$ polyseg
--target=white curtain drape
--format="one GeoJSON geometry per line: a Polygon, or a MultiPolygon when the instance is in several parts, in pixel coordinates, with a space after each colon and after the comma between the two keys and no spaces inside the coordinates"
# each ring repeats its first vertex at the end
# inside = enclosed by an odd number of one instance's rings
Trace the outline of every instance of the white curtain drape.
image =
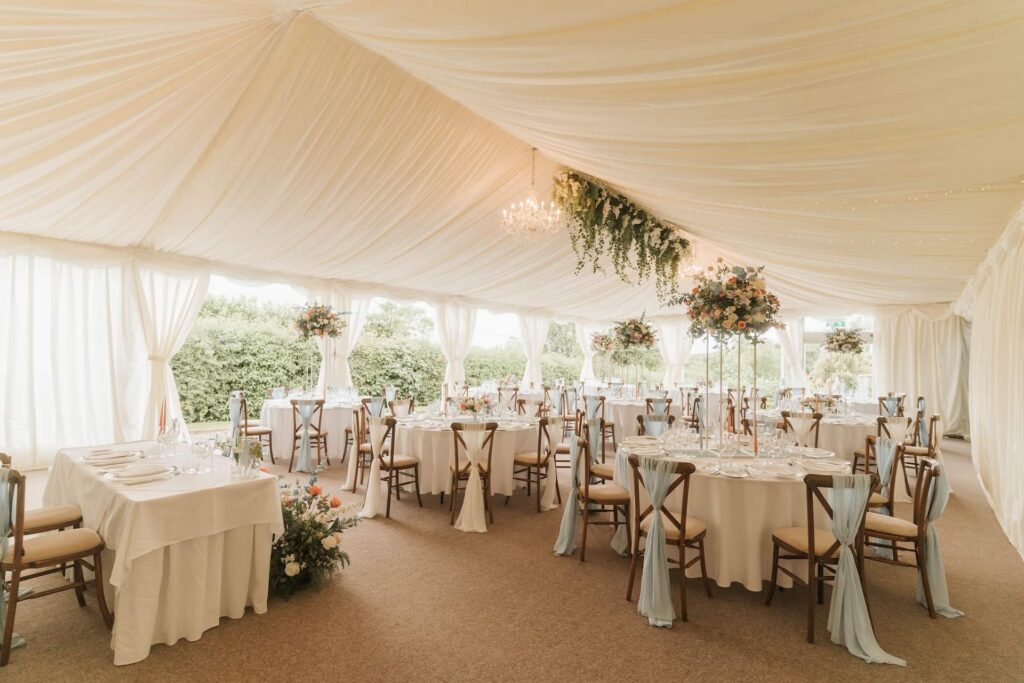
{"type": "Polygon", "coordinates": [[[476,318],[476,308],[457,302],[445,302],[436,307],[435,313],[441,348],[446,361],[445,384],[454,384],[466,382],[464,362],[472,343],[476,318]]]}
{"type": "Polygon", "coordinates": [[[889,392],[906,393],[911,402],[918,396],[924,396],[929,412],[942,414],[946,433],[964,433],[968,427],[967,398],[967,378],[968,360],[966,336],[966,322],[960,317],[951,313],[948,306],[910,308],[875,316],[874,341],[875,388],[880,396],[889,392]]]}
{"type": "Polygon", "coordinates": [[[351,353],[358,341],[365,324],[371,301],[369,296],[351,294],[339,288],[335,288],[325,291],[311,292],[310,300],[333,307],[339,313],[348,313],[345,317],[346,327],[339,336],[333,339],[317,338],[317,344],[322,357],[317,384],[318,389],[322,390],[330,386],[349,387],[353,385],[349,360],[351,353]]]}
{"type": "Polygon", "coordinates": [[[970,351],[970,424],[972,457],[980,479],[987,492],[995,513],[1011,543],[1024,555],[1024,418],[1024,337],[1024,213],[1021,213],[992,251],[984,267],[984,281],[975,283],[970,351]]]}
{"type": "Polygon", "coordinates": [[[684,368],[691,351],[692,341],[688,333],[689,322],[687,318],[682,317],[671,321],[661,320],[655,321],[659,336],[658,342],[660,354],[665,366],[665,373],[663,379],[663,385],[667,388],[684,382],[684,368]]]}
{"type": "Polygon", "coordinates": [[[596,378],[593,362],[594,358],[594,352],[591,344],[592,340],[592,335],[601,332],[602,328],[601,325],[581,323],[577,322],[575,325],[575,332],[576,340],[581,349],[584,359],[579,379],[584,382],[596,378]]]}
{"type": "Polygon", "coordinates": [[[518,319],[520,339],[527,360],[521,384],[523,389],[542,386],[542,375],[541,360],[550,324],[550,319],[544,317],[519,314],[518,319]]]}
{"type": "Polygon", "coordinates": [[[178,392],[170,361],[185,342],[205,298],[209,283],[209,273],[172,269],[151,263],[137,262],[135,269],[138,306],[151,372],[144,419],[142,425],[142,439],[155,438],[159,431],[159,421],[162,411],[168,424],[173,418],[182,418],[178,392]]]}
{"type": "Polygon", "coordinates": [[[804,364],[805,353],[804,338],[804,317],[784,321],[786,328],[778,331],[778,336],[783,355],[783,384],[790,387],[807,387],[808,381],[804,364]]]}
{"type": "Polygon", "coordinates": [[[59,447],[131,441],[140,438],[146,402],[146,351],[138,307],[132,259],[89,247],[50,250],[33,247],[30,240],[0,239],[0,362],[0,449],[10,454],[17,469],[29,469],[48,466],[59,447]]]}

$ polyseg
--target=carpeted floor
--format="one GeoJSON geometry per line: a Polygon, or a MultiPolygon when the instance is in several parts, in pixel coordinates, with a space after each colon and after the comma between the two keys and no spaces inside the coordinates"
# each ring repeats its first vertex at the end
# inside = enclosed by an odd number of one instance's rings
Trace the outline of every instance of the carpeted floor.
{"type": "MultiPolygon", "coordinates": [[[[537,515],[525,494],[496,509],[496,522],[485,535],[455,533],[435,496],[427,497],[422,510],[406,497],[393,510],[393,518],[369,520],[344,536],[354,564],[329,584],[286,600],[272,599],[268,613],[223,621],[198,642],[154,647],[147,661],[115,669],[108,639],[91,594],[86,608],[78,608],[71,593],[24,603],[18,610],[17,629],[29,642],[16,652],[0,679],[24,681],[87,680],[241,680],[264,679],[385,680],[791,680],[824,677],[835,679],[1019,680],[1024,678],[1024,564],[1001,532],[976,482],[965,443],[947,440],[944,450],[956,492],[938,526],[954,605],[967,613],[965,618],[931,620],[914,599],[915,572],[870,562],[868,566],[869,592],[878,639],[885,649],[908,660],[907,669],[864,664],[827,639],[827,605],[818,609],[817,644],[805,642],[805,594],[801,588],[778,594],[772,607],[763,605],[764,595],[735,586],[708,599],[696,581],[689,583],[689,623],[676,622],[672,630],[652,629],[624,598],[629,563],[609,550],[610,528],[592,532],[587,562],[552,555],[561,511],[537,515]]],[[[322,481],[336,489],[342,471],[336,467],[322,481]]],[[[45,476],[29,476],[38,494],[45,476]]]]}

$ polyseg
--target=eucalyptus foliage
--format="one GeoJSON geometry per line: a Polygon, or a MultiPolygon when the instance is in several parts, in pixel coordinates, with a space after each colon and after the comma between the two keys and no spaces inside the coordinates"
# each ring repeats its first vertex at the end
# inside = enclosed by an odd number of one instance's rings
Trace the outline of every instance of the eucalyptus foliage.
{"type": "Polygon", "coordinates": [[[590,262],[594,272],[604,271],[602,261],[607,256],[615,273],[625,282],[633,285],[654,275],[659,299],[667,303],[678,297],[678,278],[680,265],[690,250],[689,242],[680,235],[676,226],[660,220],[621,195],[610,191],[589,177],[572,170],[565,170],[555,179],[554,198],[564,213],[571,242],[577,258],[577,273],[590,262]]]}

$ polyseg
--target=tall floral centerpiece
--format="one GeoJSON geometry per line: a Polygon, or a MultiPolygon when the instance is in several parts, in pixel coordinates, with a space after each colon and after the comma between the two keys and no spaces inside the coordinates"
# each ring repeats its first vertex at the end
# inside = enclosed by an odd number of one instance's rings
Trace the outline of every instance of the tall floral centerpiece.
{"type": "Polygon", "coordinates": [[[306,486],[281,484],[281,499],[284,533],[273,542],[270,569],[270,589],[285,597],[304,587],[318,583],[350,563],[349,555],[341,547],[343,531],[355,526],[359,520],[353,509],[342,505],[340,499],[328,495],[318,483],[315,472],[306,486]]]}
{"type": "MultiPolygon", "coordinates": [[[[331,306],[315,303],[305,305],[301,310],[294,324],[300,336],[307,342],[307,389],[311,391],[316,381],[313,376],[313,357],[311,340],[315,340],[324,358],[329,358],[333,351],[333,340],[340,335],[347,325],[342,313],[338,313],[331,306]]],[[[326,392],[328,382],[326,376],[323,389],[326,392]]]]}
{"type": "MultiPolygon", "coordinates": [[[[780,304],[778,298],[768,291],[762,267],[729,266],[719,257],[716,264],[694,274],[692,290],[681,296],[677,302],[686,306],[691,321],[690,332],[692,337],[706,336],[706,347],[709,351],[711,337],[720,344],[720,365],[719,382],[724,394],[721,357],[726,343],[733,338],[737,338],[737,352],[739,353],[742,339],[748,339],[754,346],[754,385],[753,389],[754,421],[756,427],[757,394],[756,349],[762,335],[770,329],[784,327],[779,318],[780,304]]],[[[710,383],[709,361],[706,365],[706,380],[710,383]]],[[[754,448],[756,454],[758,446],[755,426],[754,433],[754,448]]],[[[719,441],[723,440],[720,422],[719,441]]],[[[709,399],[705,389],[705,406],[709,399]]]]}
{"type": "Polygon", "coordinates": [[[635,376],[638,387],[645,367],[645,351],[652,349],[656,343],[657,337],[654,327],[644,319],[644,314],[637,318],[631,318],[616,324],[611,333],[615,341],[616,348],[621,352],[623,361],[628,365],[632,365],[635,369],[635,376]]]}
{"type": "MultiPolygon", "coordinates": [[[[865,351],[865,342],[862,331],[857,328],[836,328],[831,330],[825,335],[822,347],[825,352],[838,357],[854,357],[865,351]]],[[[828,380],[828,390],[831,395],[834,389],[834,382],[837,378],[837,372],[830,372],[828,380]]],[[[844,395],[846,387],[844,386],[844,395]]]]}
{"type": "Polygon", "coordinates": [[[603,379],[607,379],[608,372],[610,367],[612,355],[618,347],[616,337],[610,333],[593,333],[591,341],[591,348],[601,359],[602,371],[600,374],[603,379]]]}

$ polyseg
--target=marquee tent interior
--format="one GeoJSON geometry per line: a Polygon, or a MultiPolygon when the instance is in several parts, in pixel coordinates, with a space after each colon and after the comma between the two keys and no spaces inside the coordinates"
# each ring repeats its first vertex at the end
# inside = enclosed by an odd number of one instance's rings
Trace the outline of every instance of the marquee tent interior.
{"type": "Polygon", "coordinates": [[[952,433],[969,435],[973,467],[1003,531],[1019,553],[1024,550],[1024,214],[1024,5],[1008,0],[825,3],[817,0],[694,2],[662,0],[596,1],[191,0],[39,0],[0,6],[0,446],[22,470],[51,466],[58,448],[133,441],[156,436],[158,412],[181,415],[170,360],[185,341],[214,272],[247,282],[287,282],[352,315],[352,324],[323,367],[322,383],[351,384],[347,363],[372,296],[435,304],[450,381],[460,381],[476,308],[517,313],[531,364],[550,320],[575,322],[584,348],[592,330],[644,311],[660,327],[667,366],[680,368],[691,346],[682,309],[661,306],[653,282],[624,283],[611,272],[579,271],[566,233],[536,244],[516,240],[500,229],[501,210],[530,191],[532,149],[537,148],[537,195],[546,199],[556,172],[565,167],[590,175],[676,227],[695,249],[688,271],[716,261],[763,266],[792,329],[807,315],[873,314],[877,389],[925,396],[952,433]]]}

